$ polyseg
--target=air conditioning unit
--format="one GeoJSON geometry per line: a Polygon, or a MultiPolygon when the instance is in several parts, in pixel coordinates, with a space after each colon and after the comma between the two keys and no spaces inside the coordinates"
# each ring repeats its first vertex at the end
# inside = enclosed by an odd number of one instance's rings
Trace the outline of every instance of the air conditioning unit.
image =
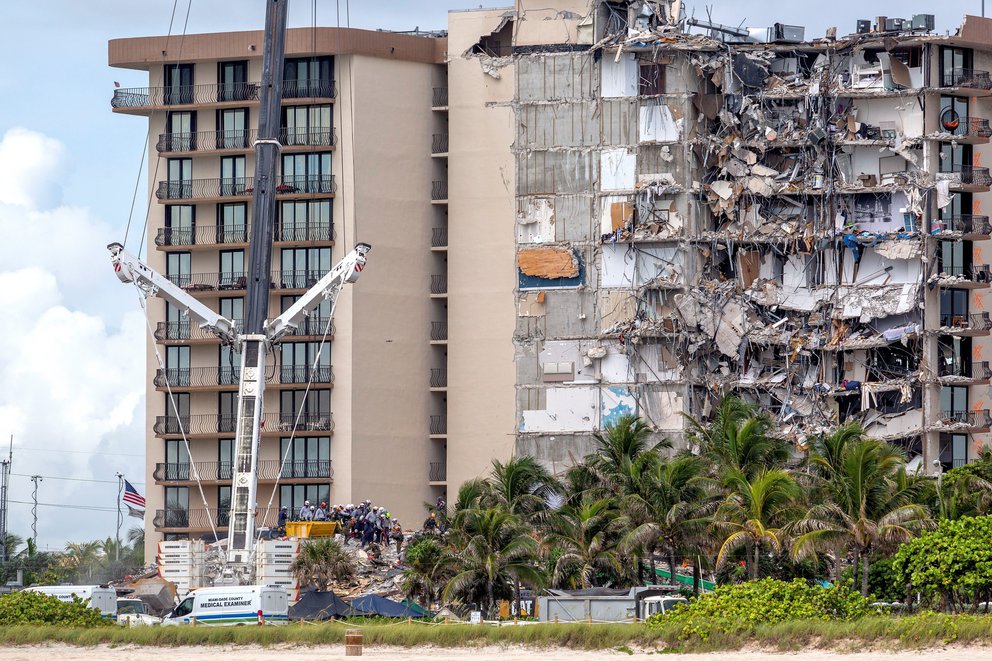
{"type": "Polygon", "coordinates": [[[805,33],[805,28],[802,26],[787,25],[779,23],[775,23],[773,27],[774,33],[774,41],[779,42],[796,43],[800,43],[804,41],[805,33]]]}
{"type": "Polygon", "coordinates": [[[871,21],[867,19],[862,19],[857,21],[857,34],[867,34],[871,32],[871,21]]]}
{"type": "Polygon", "coordinates": [[[906,22],[905,19],[899,18],[887,18],[885,22],[885,31],[889,32],[898,31],[902,31],[906,22]]]}
{"type": "Polygon", "coordinates": [[[929,14],[921,14],[917,15],[914,15],[912,19],[911,26],[912,30],[919,30],[931,32],[935,30],[935,15],[929,14]]]}

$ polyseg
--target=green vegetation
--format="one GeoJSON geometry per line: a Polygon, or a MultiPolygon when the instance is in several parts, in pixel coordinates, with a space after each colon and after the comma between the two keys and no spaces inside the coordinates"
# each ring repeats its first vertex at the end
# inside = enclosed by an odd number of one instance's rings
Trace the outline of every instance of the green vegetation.
{"type": "Polygon", "coordinates": [[[354,559],[344,551],[340,543],[329,537],[306,540],[301,544],[299,556],[295,559],[291,567],[299,580],[301,586],[311,587],[319,591],[327,591],[337,584],[347,583],[354,575],[356,568],[354,559]]]}
{"type": "Polygon", "coordinates": [[[64,583],[77,584],[91,584],[104,583],[137,573],[144,565],[144,533],[142,528],[131,528],[119,547],[114,538],[77,543],[69,543],[63,552],[39,551],[32,538],[25,540],[16,534],[8,533],[5,542],[7,562],[0,568],[0,581],[5,582],[15,578],[18,570],[23,571],[24,585],[39,584],[47,585],[64,583]]]}
{"type": "Polygon", "coordinates": [[[29,624],[58,625],[68,627],[96,627],[114,623],[103,618],[98,610],[90,607],[80,598],[73,596],[72,601],[63,601],[55,597],[34,592],[23,591],[0,596],[0,627],[29,624]]]}

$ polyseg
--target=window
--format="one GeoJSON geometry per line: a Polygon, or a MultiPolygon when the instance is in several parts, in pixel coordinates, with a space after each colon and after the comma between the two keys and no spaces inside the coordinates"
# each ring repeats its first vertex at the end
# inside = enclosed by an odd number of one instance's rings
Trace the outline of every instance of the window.
{"type": "Polygon", "coordinates": [[[190,460],[185,441],[181,440],[165,440],[165,458],[166,480],[187,480],[191,479],[190,466],[190,460]]]}
{"type": "Polygon", "coordinates": [[[230,345],[221,345],[219,348],[219,361],[218,384],[225,385],[236,385],[239,383],[241,363],[241,355],[235,351],[230,345]]]}
{"type": "Polygon", "coordinates": [[[216,148],[221,149],[243,149],[250,146],[248,128],[248,110],[241,108],[236,109],[223,109],[217,111],[217,117],[216,148]]]}
{"type": "Polygon", "coordinates": [[[297,192],[308,193],[332,193],[331,178],[331,152],[326,152],[309,153],[285,154],[282,160],[282,179],[277,191],[283,193],[297,192]]]}
{"type": "Polygon", "coordinates": [[[195,225],[195,207],[191,205],[170,205],[165,207],[165,217],[164,244],[168,246],[180,246],[193,245],[195,241],[194,231],[195,225]]]}
{"type": "Polygon", "coordinates": [[[189,527],[189,491],[188,487],[167,487],[165,489],[165,527],[189,527]]]}
{"type": "Polygon", "coordinates": [[[330,248],[295,248],[281,250],[281,287],[286,288],[307,289],[313,285],[331,269],[331,259],[330,248]]]}
{"type": "Polygon", "coordinates": [[[639,94],[643,96],[665,94],[666,70],[666,65],[652,62],[650,63],[641,63],[639,69],[639,94]]]}
{"type": "Polygon", "coordinates": [[[217,525],[223,527],[228,526],[231,506],[231,486],[218,486],[217,502],[218,506],[216,519],[217,525]]]}
{"type": "Polygon", "coordinates": [[[218,62],[218,101],[241,101],[254,97],[250,93],[247,78],[248,65],[247,61],[218,62]]]}
{"type": "Polygon", "coordinates": [[[330,200],[310,200],[306,201],[281,201],[280,206],[280,218],[275,241],[328,241],[333,240],[333,236],[331,220],[331,205],[330,200]]]}
{"type": "Polygon", "coordinates": [[[167,159],[167,171],[168,177],[166,194],[168,199],[187,199],[192,197],[192,159],[187,158],[167,159]]]}
{"type": "Polygon", "coordinates": [[[228,203],[217,205],[217,216],[218,222],[216,240],[218,244],[247,243],[248,239],[247,230],[247,205],[243,203],[228,203]]]}
{"type": "MultiPolygon", "coordinates": [[[[940,172],[950,173],[955,172],[962,172],[968,169],[973,163],[973,152],[972,145],[968,145],[947,143],[941,143],[940,150],[940,172]]],[[[962,183],[969,183],[966,180],[962,183]]]]}
{"type": "Polygon", "coordinates": [[[166,118],[165,152],[191,151],[196,149],[195,132],[195,113],[187,111],[181,112],[168,112],[166,118]]]}
{"type": "Polygon", "coordinates": [[[219,314],[235,322],[239,327],[243,323],[244,315],[244,299],[240,297],[235,298],[221,298],[219,301],[219,314]]]}
{"type": "Polygon", "coordinates": [[[968,409],[968,386],[942,386],[940,395],[941,418],[962,422],[966,422],[968,409]]]}
{"type": "Polygon", "coordinates": [[[972,75],[973,53],[971,49],[963,48],[941,47],[941,85],[947,87],[968,86],[972,75]]]}
{"type": "Polygon", "coordinates": [[[283,130],[282,143],[287,146],[329,146],[333,144],[332,116],[330,104],[311,106],[292,106],[283,108],[283,130]]]}
{"type": "Polygon", "coordinates": [[[321,350],[321,342],[283,342],[281,346],[280,383],[307,383],[311,380],[318,383],[330,383],[331,377],[330,344],[324,343],[321,350]]]}
{"type": "Polygon", "coordinates": [[[244,260],[245,254],[243,250],[231,250],[229,251],[221,251],[219,255],[219,289],[224,290],[236,290],[245,289],[247,285],[245,271],[245,264],[244,260]]]}
{"type": "Polygon", "coordinates": [[[191,253],[187,252],[175,252],[167,254],[166,265],[166,274],[169,280],[179,287],[188,287],[191,283],[191,253]]]}
{"type": "Polygon", "coordinates": [[[966,465],[968,461],[968,434],[941,434],[940,439],[940,462],[943,470],[947,470],[966,465]]]}
{"type": "Polygon", "coordinates": [[[335,97],[333,75],[333,57],[323,57],[299,58],[286,58],[284,65],[283,98],[331,98],[335,97]]]}
{"type": "Polygon", "coordinates": [[[189,387],[191,383],[190,379],[191,375],[190,366],[190,347],[183,345],[181,346],[167,346],[165,353],[166,378],[168,379],[168,384],[172,387],[189,387]]]}
{"type": "Polygon", "coordinates": [[[218,442],[218,462],[217,479],[232,479],[233,475],[234,451],[234,439],[220,439],[218,442]]]}
{"type": "Polygon", "coordinates": [[[311,504],[318,504],[322,502],[329,502],[329,492],[330,488],[329,484],[321,484],[317,485],[280,485],[280,506],[287,506],[291,519],[297,519],[299,512],[305,501],[310,501],[311,504]]]}
{"type": "Polygon", "coordinates": [[[938,344],[938,376],[943,377],[947,376],[972,377],[972,338],[950,337],[939,337],[938,344]]]}
{"type": "Polygon", "coordinates": [[[165,64],[164,71],[164,81],[165,85],[164,100],[165,105],[189,104],[194,102],[194,64],[165,64]]]}
{"type": "Polygon", "coordinates": [[[969,118],[968,99],[964,98],[948,96],[941,96],[940,101],[941,105],[938,117],[938,132],[951,134],[956,136],[967,135],[969,131],[969,118]]]}
{"type": "Polygon", "coordinates": [[[971,245],[969,242],[953,241],[944,241],[940,243],[940,252],[939,271],[950,276],[970,276],[971,272],[971,245]]]}
{"type": "Polygon", "coordinates": [[[170,398],[170,393],[165,393],[164,409],[166,418],[164,433],[169,434],[179,434],[183,432],[189,432],[190,412],[190,393],[172,393],[170,398]]]}
{"type": "Polygon", "coordinates": [[[281,477],[286,478],[313,478],[330,477],[330,464],[329,447],[330,439],[326,437],[297,437],[295,438],[282,438],[280,448],[280,460],[284,460],[281,477]]]}
{"type": "Polygon", "coordinates": [[[235,424],[237,412],[237,392],[219,392],[218,411],[218,431],[227,433],[235,431],[235,424]]]}
{"type": "MultiPolygon", "coordinates": [[[[330,302],[324,299],[300,324],[296,330],[292,335],[299,336],[324,336],[326,331],[330,336],[333,332],[333,327],[328,328],[328,323],[330,319],[330,302]]],[[[300,296],[282,296],[280,301],[281,305],[281,312],[284,312],[298,300],[300,296]]]]}
{"type": "Polygon", "coordinates": [[[942,289],[940,292],[940,323],[942,327],[967,327],[969,323],[969,291],[961,289],[942,289]]]}
{"type": "Polygon", "coordinates": [[[291,432],[298,419],[297,429],[301,431],[330,431],[332,427],[330,416],[330,390],[310,390],[284,390],[280,392],[280,416],[279,431],[291,432]]]}
{"type": "Polygon", "coordinates": [[[183,600],[173,611],[173,617],[183,617],[191,613],[194,605],[194,597],[190,596],[183,600]]]}
{"type": "Polygon", "coordinates": [[[220,196],[227,196],[244,195],[248,186],[245,174],[245,166],[246,160],[244,156],[229,156],[220,158],[221,183],[220,190],[220,196]]]}
{"type": "Polygon", "coordinates": [[[166,305],[166,338],[172,340],[186,340],[190,338],[190,326],[189,321],[180,308],[167,302],[166,305]]]}

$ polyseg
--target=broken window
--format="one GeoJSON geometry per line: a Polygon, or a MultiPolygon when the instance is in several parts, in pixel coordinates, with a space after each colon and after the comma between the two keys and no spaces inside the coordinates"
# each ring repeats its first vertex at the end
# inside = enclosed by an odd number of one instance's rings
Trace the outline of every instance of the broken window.
{"type": "Polygon", "coordinates": [[[602,37],[606,37],[622,35],[627,35],[629,21],[628,12],[628,7],[626,2],[603,2],[601,5],[601,23],[603,27],[602,37]]]}
{"type": "Polygon", "coordinates": [[[875,382],[901,378],[907,376],[916,370],[918,366],[919,357],[914,347],[911,351],[908,347],[898,346],[883,347],[872,349],[868,352],[867,376],[866,381],[875,382]]]}
{"type": "Polygon", "coordinates": [[[504,57],[512,54],[513,21],[511,17],[506,16],[497,28],[490,34],[482,37],[471,49],[472,53],[487,55],[493,57],[504,57]]]}
{"type": "Polygon", "coordinates": [[[643,96],[658,95],[665,94],[666,80],[666,66],[661,63],[652,62],[650,63],[641,63],[639,69],[640,74],[639,79],[639,94],[643,96]]]}
{"type": "Polygon", "coordinates": [[[881,392],[875,394],[875,404],[874,409],[883,414],[896,414],[919,408],[921,407],[922,397],[920,389],[913,389],[910,397],[904,402],[902,390],[893,390],[881,392]]]}
{"type": "Polygon", "coordinates": [[[971,377],[972,338],[950,337],[940,337],[938,344],[939,361],[938,366],[938,376],[943,377],[953,376],[964,377],[971,377]]]}

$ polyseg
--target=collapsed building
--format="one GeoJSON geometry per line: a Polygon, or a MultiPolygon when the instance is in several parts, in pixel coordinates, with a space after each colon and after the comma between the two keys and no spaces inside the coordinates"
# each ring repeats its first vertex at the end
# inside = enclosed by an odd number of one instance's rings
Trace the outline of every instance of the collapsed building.
{"type": "Polygon", "coordinates": [[[992,20],[968,16],[953,35],[934,34],[934,16],[859,22],[856,34],[807,39],[801,27],[733,28],[687,17],[679,2],[640,0],[625,2],[518,3],[517,11],[493,12],[494,29],[460,57],[478,60],[481,76],[511,78],[516,168],[517,324],[515,334],[517,449],[558,468],[591,450],[591,434],[627,412],[640,414],[660,436],[684,443],[688,415],[705,421],[720,397],[733,392],[775,416],[778,432],[803,452],[815,436],[842,423],[860,421],[870,436],[900,445],[929,471],[965,463],[985,442],[990,425],[987,397],[991,370],[983,356],[992,324],[984,301],[991,279],[983,253],[992,230],[982,207],[992,181],[983,160],[992,131],[984,115],[992,88],[992,20]]]}

